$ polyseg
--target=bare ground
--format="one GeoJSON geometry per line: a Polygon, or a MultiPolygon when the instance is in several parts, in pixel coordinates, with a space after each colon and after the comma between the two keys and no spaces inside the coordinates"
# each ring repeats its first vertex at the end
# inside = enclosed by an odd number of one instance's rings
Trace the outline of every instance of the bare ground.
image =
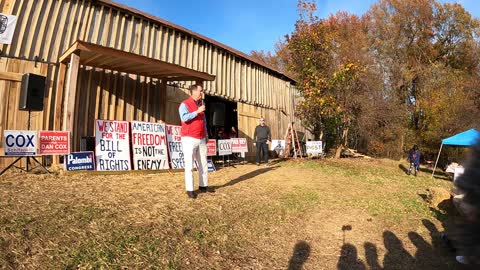
{"type": "Polygon", "coordinates": [[[402,169],[404,165],[394,161],[384,160],[311,160],[281,162],[265,167],[242,165],[222,169],[210,174],[210,184],[216,193],[200,194],[198,200],[190,200],[184,194],[183,173],[105,175],[83,174],[31,175],[12,173],[0,177],[0,269],[334,269],[465,269],[456,263],[440,238],[440,233],[452,218],[445,211],[431,208],[421,197],[431,187],[451,188],[451,182],[443,179],[431,178],[427,171],[417,177],[407,176],[402,169]]]}

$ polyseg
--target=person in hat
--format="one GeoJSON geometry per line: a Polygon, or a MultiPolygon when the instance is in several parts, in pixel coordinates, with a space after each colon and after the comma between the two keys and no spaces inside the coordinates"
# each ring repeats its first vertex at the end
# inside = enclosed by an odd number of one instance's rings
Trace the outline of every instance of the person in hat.
{"type": "Polygon", "coordinates": [[[415,145],[409,150],[408,159],[410,165],[409,169],[407,173],[409,176],[411,173],[413,169],[414,171],[414,175],[417,176],[417,172],[419,171],[420,161],[420,151],[417,145],[415,145]]]}

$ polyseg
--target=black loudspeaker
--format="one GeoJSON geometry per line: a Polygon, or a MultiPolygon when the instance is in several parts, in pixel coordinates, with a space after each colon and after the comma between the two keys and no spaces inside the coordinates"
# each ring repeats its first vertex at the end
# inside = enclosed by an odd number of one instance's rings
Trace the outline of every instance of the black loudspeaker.
{"type": "Polygon", "coordinates": [[[225,104],[223,103],[213,103],[211,107],[211,109],[213,112],[212,122],[213,126],[224,126],[225,124],[225,104]]]}
{"type": "Polygon", "coordinates": [[[85,136],[81,138],[80,143],[80,151],[95,151],[95,142],[96,144],[95,137],[93,136],[85,136]]]}
{"type": "Polygon", "coordinates": [[[19,110],[36,111],[42,111],[43,109],[44,95],[45,91],[46,77],[44,76],[29,73],[23,75],[22,80],[20,96],[19,105],[19,110]]]}

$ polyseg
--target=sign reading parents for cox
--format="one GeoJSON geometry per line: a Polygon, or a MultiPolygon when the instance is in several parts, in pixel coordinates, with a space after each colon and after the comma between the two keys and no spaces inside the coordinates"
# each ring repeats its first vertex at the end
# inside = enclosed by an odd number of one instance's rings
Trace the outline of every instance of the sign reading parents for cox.
{"type": "Polygon", "coordinates": [[[134,170],[154,170],[167,169],[169,168],[168,161],[168,157],[166,141],[165,126],[158,123],[153,123],[135,121],[131,122],[132,132],[132,146],[134,166],[134,170]]]}
{"type": "Polygon", "coordinates": [[[214,139],[209,139],[207,142],[207,156],[216,156],[217,151],[216,144],[216,140],[214,139]]]}
{"type": "Polygon", "coordinates": [[[166,126],[168,146],[171,162],[171,168],[174,169],[180,169],[185,167],[185,165],[183,149],[181,141],[181,126],[167,125],[166,126]]]}
{"type": "Polygon", "coordinates": [[[96,120],[95,128],[96,130],[96,147],[95,145],[96,167],[98,171],[117,171],[130,170],[131,168],[130,152],[129,133],[129,123],[125,121],[96,120]]]}
{"type": "Polygon", "coordinates": [[[13,130],[4,130],[4,146],[5,156],[35,156],[37,153],[37,131],[13,130]]]}
{"type": "Polygon", "coordinates": [[[40,155],[66,155],[70,153],[70,136],[68,131],[39,131],[39,135],[40,155]]]}
{"type": "Polygon", "coordinates": [[[90,151],[91,152],[76,152],[66,155],[65,156],[65,169],[68,171],[91,170],[95,170],[94,157],[94,153],[90,151]]]}

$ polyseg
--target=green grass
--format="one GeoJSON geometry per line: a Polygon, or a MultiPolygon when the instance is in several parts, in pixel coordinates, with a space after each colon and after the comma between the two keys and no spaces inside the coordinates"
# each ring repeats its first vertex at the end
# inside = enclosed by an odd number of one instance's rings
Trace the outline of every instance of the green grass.
{"type": "MultiPolygon", "coordinates": [[[[0,180],[0,201],[0,269],[19,268],[22,264],[32,269],[193,269],[274,268],[286,268],[295,241],[322,235],[333,235],[326,248],[337,245],[336,231],[314,231],[309,234],[301,227],[315,220],[325,222],[334,214],[340,224],[333,224],[329,230],[339,230],[345,220],[362,221],[374,216],[381,237],[385,224],[417,228],[419,220],[426,218],[443,220],[448,217],[445,212],[433,210],[418,194],[432,187],[452,187],[450,182],[434,179],[423,173],[418,177],[406,176],[395,161],[336,160],[283,161],[267,172],[233,185],[220,188],[215,195],[201,195],[197,201],[188,200],[183,196],[183,175],[133,176],[75,176],[67,179],[57,176],[26,184],[24,178],[0,180]],[[359,216],[347,216],[350,212],[359,216]]],[[[253,166],[242,173],[227,168],[212,175],[212,179],[223,184],[242,175],[249,174],[258,167],[253,166]]],[[[323,263],[324,257],[315,258],[315,253],[324,251],[313,245],[310,260],[323,263]]],[[[335,269],[336,261],[328,265],[328,269],[335,269]]]]}

